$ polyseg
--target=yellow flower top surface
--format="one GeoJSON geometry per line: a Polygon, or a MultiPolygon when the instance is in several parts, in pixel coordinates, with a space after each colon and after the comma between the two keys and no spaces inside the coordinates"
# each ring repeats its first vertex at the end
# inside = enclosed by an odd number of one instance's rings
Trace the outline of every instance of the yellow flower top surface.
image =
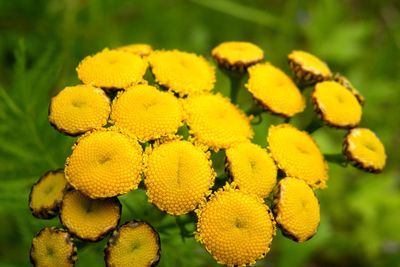
{"type": "Polygon", "coordinates": [[[163,92],[152,86],[146,85],[137,85],[119,94],[113,102],[112,109],[111,119],[117,127],[122,128],[138,138],[141,142],[145,142],[151,140],[176,133],[182,123],[183,115],[181,104],[178,99],[168,92],[163,92]]]}
{"type": "Polygon", "coordinates": [[[108,233],[116,228],[120,218],[121,212],[121,206],[117,198],[96,199],[92,199],[82,194],[78,191],[69,191],[65,196],[63,200],[60,212],[60,218],[63,225],[70,233],[83,240],[95,242],[101,239],[108,233]]]}
{"type": "Polygon", "coordinates": [[[83,133],[87,131],[99,128],[106,124],[111,110],[110,104],[110,100],[102,89],[97,88],[90,85],[79,85],[75,86],[65,87],[58,95],[52,98],[50,105],[48,118],[51,124],[58,130],[66,134],[75,136],[83,133]]]}
{"type": "Polygon", "coordinates": [[[274,200],[274,205],[275,219],[277,223],[282,229],[284,234],[298,242],[303,242],[313,237],[316,232],[320,222],[320,209],[319,202],[311,188],[302,180],[296,178],[286,177],[279,181],[277,194],[274,200]]]}
{"type": "Polygon", "coordinates": [[[328,66],[322,61],[317,57],[307,52],[303,51],[296,50],[291,52],[288,56],[289,61],[293,62],[299,66],[303,72],[308,72],[314,75],[322,76],[324,78],[328,78],[332,76],[332,74],[328,66]]]}
{"type": "Polygon", "coordinates": [[[189,97],[184,104],[184,109],[186,113],[186,120],[191,132],[199,142],[216,150],[223,148],[228,148],[234,144],[244,142],[248,142],[253,136],[253,131],[250,125],[249,119],[239,108],[232,104],[229,100],[220,95],[210,95],[212,94],[189,97]]]}
{"type": "Polygon", "coordinates": [[[29,198],[29,206],[34,216],[40,218],[50,218],[56,215],[56,213],[63,198],[65,191],[67,190],[68,184],[65,178],[64,173],[61,169],[57,171],[49,171],[38,180],[32,187],[29,198]]]}
{"type": "Polygon", "coordinates": [[[210,191],[214,181],[215,174],[210,162],[208,155],[199,148],[187,141],[176,140],[168,142],[155,147],[146,160],[145,181],[146,191],[150,201],[156,205],[159,209],[173,215],[179,215],[187,213],[195,209],[198,204],[203,201],[210,191]]]}
{"type": "Polygon", "coordinates": [[[256,64],[248,69],[249,75],[249,79],[246,85],[247,89],[258,102],[265,108],[276,114],[282,115],[286,117],[290,117],[304,110],[305,106],[305,101],[303,96],[293,81],[282,71],[269,63],[262,64],[256,64]]]}
{"type": "Polygon", "coordinates": [[[266,150],[255,144],[249,143],[241,143],[226,150],[226,157],[228,165],[228,168],[233,180],[240,190],[257,195],[263,199],[269,195],[276,183],[277,172],[277,168],[272,158],[271,158],[266,150]]]}
{"type": "Polygon", "coordinates": [[[386,162],[386,158],[387,158],[384,146],[374,132],[366,128],[355,128],[350,130],[345,139],[344,144],[344,152],[347,157],[355,166],[368,171],[377,173],[382,171],[384,169],[386,162]]]}
{"type": "Polygon", "coordinates": [[[142,169],[142,148],[136,140],[126,135],[114,130],[108,129],[104,129],[85,134],[78,140],[73,149],[72,153],[66,161],[65,170],[66,178],[73,187],[91,198],[100,198],[111,197],[126,193],[137,188],[140,181],[140,176],[142,169]]]}
{"type": "Polygon", "coordinates": [[[151,45],[147,44],[129,44],[131,45],[122,46],[115,49],[127,52],[144,57],[148,56],[152,53],[153,49],[151,45]]]}
{"type": "Polygon", "coordinates": [[[209,92],[213,89],[216,78],[215,77],[215,70],[209,62],[204,58],[195,54],[174,50],[169,51],[154,51],[149,57],[149,62],[156,80],[159,84],[177,93],[182,96],[187,95],[209,92]]]}
{"type": "Polygon", "coordinates": [[[360,93],[346,77],[340,74],[335,74],[334,79],[334,80],[346,88],[357,98],[358,102],[362,105],[364,104],[365,100],[364,96],[360,93]]]}
{"type": "Polygon", "coordinates": [[[134,267],[151,266],[156,266],[160,258],[160,242],[158,233],[148,224],[143,222],[128,222],[115,231],[107,244],[105,251],[106,267],[123,267],[130,266],[134,267]]]}
{"type": "Polygon", "coordinates": [[[33,265],[34,266],[42,267],[46,266],[69,267],[73,267],[77,259],[76,252],[76,247],[72,242],[69,234],[65,230],[52,228],[44,228],[33,238],[32,243],[30,258],[33,265]]]}
{"type": "Polygon", "coordinates": [[[268,131],[268,135],[267,139],[269,146],[269,150],[272,157],[278,165],[286,174],[288,176],[299,178],[306,181],[311,186],[314,188],[325,188],[328,177],[327,170],[327,165],[321,152],[318,146],[310,135],[306,131],[301,131],[289,124],[281,124],[276,126],[271,126],[268,131]]]}
{"type": "Polygon", "coordinates": [[[317,84],[312,94],[313,103],[316,110],[320,115],[323,121],[332,126],[343,128],[352,128],[356,126],[360,123],[362,115],[362,108],[356,97],[348,90],[343,86],[336,82],[332,81],[325,81],[317,84]]]}
{"type": "Polygon", "coordinates": [[[264,56],[263,50],[254,44],[247,42],[224,42],[216,46],[212,51],[212,55],[218,63],[218,64],[230,66],[241,66],[246,67],[250,65],[254,64],[263,60],[264,56]]]}
{"type": "Polygon", "coordinates": [[[198,219],[196,237],[205,247],[218,263],[230,266],[253,265],[255,261],[264,257],[269,251],[269,247],[275,234],[275,225],[269,208],[259,199],[254,196],[232,188],[228,185],[221,190],[213,194],[209,201],[204,204],[197,212],[198,219]]]}
{"type": "Polygon", "coordinates": [[[147,62],[137,55],[124,51],[103,49],[104,50],[92,56],[88,56],[81,61],[76,69],[80,80],[86,84],[109,89],[123,89],[142,81],[142,78],[146,71],[147,67],[147,62]]]}

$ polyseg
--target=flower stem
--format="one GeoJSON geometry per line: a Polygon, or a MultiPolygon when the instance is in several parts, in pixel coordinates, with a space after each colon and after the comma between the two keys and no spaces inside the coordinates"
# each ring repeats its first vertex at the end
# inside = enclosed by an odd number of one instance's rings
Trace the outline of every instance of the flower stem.
{"type": "Polygon", "coordinates": [[[232,103],[237,104],[237,100],[239,91],[241,87],[241,83],[243,76],[241,73],[229,73],[228,76],[230,80],[230,87],[231,85],[230,92],[230,96],[232,103]]]}
{"type": "Polygon", "coordinates": [[[322,122],[320,121],[318,117],[313,117],[312,121],[310,123],[305,129],[305,131],[306,131],[310,134],[311,134],[323,126],[322,122]]]}
{"type": "Polygon", "coordinates": [[[334,163],[339,165],[343,167],[346,167],[348,165],[348,161],[343,154],[339,153],[337,154],[324,154],[324,156],[325,160],[331,163],[334,163]]]}

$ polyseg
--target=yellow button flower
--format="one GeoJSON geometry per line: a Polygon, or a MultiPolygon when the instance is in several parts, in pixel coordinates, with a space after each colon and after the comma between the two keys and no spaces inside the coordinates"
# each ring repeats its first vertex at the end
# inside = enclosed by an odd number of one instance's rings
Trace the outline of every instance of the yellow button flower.
{"type": "Polygon", "coordinates": [[[140,181],[140,174],[142,170],[142,149],[136,140],[115,130],[108,129],[104,129],[85,134],[77,142],[74,146],[72,153],[66,161],[65,170],[66,178],[73,187],[91,198],[98,198],[113,197],[130,191],[137,188],[140,181]]]}
{"type": "Polygon", "coordinates": [[[357,98],[358,101],[362,106],[365,102],[365,98],[364,97],[353,85],[346,77],[338,73],[337,72],[334,76],[334,80],[346,88],[357,98]]]}
{"type": "Polygon", "coordinates": [[[215,82],[215,70],[207,60],[201,56],[191,53],[183,52],[176,50],[169,51],[156,51],[151,54],[149,58],[149,62],[156,80],[159,84],[177,93],[182,96],[191,94],[195,94],[209,92],[212,90],[215,82]]]}
{"type": "Polygon", "coordinates": [[[78,76],[81,81],[86,84],[109,89],[123,89],[142,81],[142,78],[146,71],[147,67],[147,63],[140,56],[124,51],[112,50],[104,49],[104,50],[92,56],[88,56],[80,62],[76,70],[77,70],[78,76]]]}
{"type": "Polygon", "coordinates": [[[174,140],[155,147],[148,157],[146,167],[144,180],[149,200],[153,203],[161,210],[173,215],[179,215],[187,213],[195,209],[198,204],[208,195],[213,184],[215,175],[211,165],[208,155],[199,148],[187,141],[174,140]]]}
{"type": "Polygon", "coordinates": [[[249,75],[249,79],[246,85],[248,90],[257,101],[266,109],[273,113],[287,117],[290,117],[304,110],[305,106],[305,101],[303,96],[300,91],[291,79],[282,71],[269,63],[262,64],[256,64],[248,69],[249,75]]]}
{"type": "Polygon", "coordinates": [[[236,106],[229,102],[229,100],[220,95],[210,95],[212,94],[189,97],[184,104],[184,108],[187,116],[186,120],[191,132],[199,142],[216,150],[223,148],[228,148],[234,144],[243,142],[247,142],[253,137],[253,131],[250,125],[249,118],[236,106]]]}
{"type": "Polygon", "coordinates": [[[384,146],[374,132],[366,128],[353,128],[346,136],[344,142],[344,153],[354,166],[361,169],[365,170],[369,172],[377,173],[381,172],[384,168],[386,163],[386,158],[387,158],[384,146]]]}
{"type": "Polygon", "coordinates": [[[228,169],[233,179],[233,180],[240,190],[257,195],[263,199],[269,195],[276,183],[277,172],[277,168],[272,158],[271,158],[266,150],[255,144],[249,143],[243,143],[234,146],[226,150],[226,156],[228,169]]]}
{"type": "Polygon", "coordinates": [[[131,45],[122,46],[115,49],[131,53],[142,57],[146,57],[150,55],[152,53],[153,49],[151,45],[145,44],[129,44],[131,45]]]}
{"type": "Polygon", "coordinates": [[[275,126],[271,126],[268,131],[268,135],[267,139],[269,146],[269,150],[273,159],[277,162],[279,168],[288,176],[299,178],[306,181],[311,186],[314,188],[325,188],[328,177],[327,170],[327,165],[319,148],[313,139],[308,133],[299,130],[289,124],[282,124],[275,126]]]}
{"type": "Polygon", "coordinates": [[[341,128],[351,128],[355,127],[360,123],[362,114],[362,108],[356,97],[348,90],[343,86],[336,82],[332,81],[326,81],[316,84],[316,85],[312,95],[313,104],[316,111],[324,122],[331,126],[341,128]]]}
{"type": "Polygon", "coordinates": [[[106,124],[111,110],[110,104],[110,100],[102,89],[97,88],[90,85],[79,85],[75,86],[65,87],[58,95],[52,98],[50,105],[48,118],[50,123],[60,132],[70,135],[75,136],[91,130],[100,128],[106,124]]]}
{"type": "Polygon", "coordinates": [[[230,266],[252,265],[257,260],[264,258],[269,251],[269,247],[275,234],[275,224],[270,210],[262,201],[253,195],[249,195],[239,190],[232,188],[228,185],[214,194],[207,203],[197,211],[198,221],[197,226],[196,239],[201,242],[218,263],[230,266]]]}
{"type": "Polygon", "coordinates": [[[163,92],[152,86],[146,85],[137,85],[130,88],[121,94],[113,101],[111,119],[116,126],[125,130],[138,138],[141,142],[145,142],[151,140],[176,133],[182,123],[183,117],[183,113],[181,105],[177,98],[167,92],[163,92]]]}
{"type": "Polygon", "coordinates": [[[311,188],[303,180],[287,177],[279,180],[277,191],[274,197],[274,210],[276,222],[282,230],[283,234],[297,242],[303,242],[308,240],[314,236],[320,223],[320,209],[319,202],[311,188]]]}

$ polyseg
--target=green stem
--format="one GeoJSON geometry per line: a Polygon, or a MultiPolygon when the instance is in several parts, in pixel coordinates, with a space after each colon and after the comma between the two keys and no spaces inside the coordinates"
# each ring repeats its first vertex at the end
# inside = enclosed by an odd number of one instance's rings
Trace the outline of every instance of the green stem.
{"type": "Polygon", "coordinates": [[[310,123],[305,129],[305,131],[306,131],[310,134],[311,134],[323,126],[322,122],[318,119],[320,118],[314,117],[310,123]]]}
{"type": "Polygon", "coordinates": [[[348,161],[343,154],[339,153],[337,154],[324,154],[324,156],[325,160],[331,163],[334,163],[339,165],[343,167],[346,167],[348,165],[348,161]]]}
{"type": "Polygon", "coordinates": [[[233,74],[229,74],[228,76],[230,80],[230,87],[231,85],[230,92],[230,96],[232,103],[237,104],[237,99],[239,91],[241,87],[241,83],[243,76],[241,73],[237,73],[233,74]]]}

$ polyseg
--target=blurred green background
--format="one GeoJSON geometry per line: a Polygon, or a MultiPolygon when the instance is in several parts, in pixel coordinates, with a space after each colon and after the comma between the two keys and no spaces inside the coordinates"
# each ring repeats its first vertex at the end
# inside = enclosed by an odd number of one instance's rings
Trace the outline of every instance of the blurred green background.
{"type": "MultiPolygon", "coordinates": [[[[330,163],[328,189],[318,192],[321,204],[321,223],[318,234],[307,243],[297,244],[277,234],[269,254],[258,266],[400,266],[400,151],[400,6],[398,1],[351,0],[345,1],[326,0],[316,1],[215,0],[123,1],[106,0],[12,1],[0,0],[0,258],[0,266],[29,266],[29,250],[32,237],[44,226],[59,225],[58,218],[48,221],[32,218],[27,205],[31,185],[47,170],[62,167],[74,140],[56,132],[47,122],[47,110],[50,97],[66,86],[78,83],[75,68],[81,59],[106,47],[114,47],[131,43],[150,43],[154,48],[179,49],[209,56],[211,48],[223,41],[240,40],[253,42],[264,49],[267,60],[287,71],[286,55],[294,48],[310,51],[329,63],[331,69],[345,74],[366,98],[362,126],[372,128],[386,146],[388,157],[387,167],[381,175],[366,174],[350,166],[344,168],[330,163]]],[[[181,239],[178,228],[161,232],[162,252],[160,266],[213,266],[218,264],[191,238],[181,239]]],[[[120,198],[129,208],[124,209],[123,221],[134,218],[157,222],[160,213],[146,201],[144,193],[139,191],[120,198]]],[[[341,139],[345,132],[322,128],[314,134],[323,151],[329,153],[341,152],[341,139]]],[[[103,242],[80,248],[77,266],[103,266],[103,242]]],[[[265,115],[265,124],[257,127],[256,140],[265,146],[266,125],[274,121],[270,115],[265,115]]],[[[219,72],[216,90],[226,92],[227,79],[219,72]]]]}

